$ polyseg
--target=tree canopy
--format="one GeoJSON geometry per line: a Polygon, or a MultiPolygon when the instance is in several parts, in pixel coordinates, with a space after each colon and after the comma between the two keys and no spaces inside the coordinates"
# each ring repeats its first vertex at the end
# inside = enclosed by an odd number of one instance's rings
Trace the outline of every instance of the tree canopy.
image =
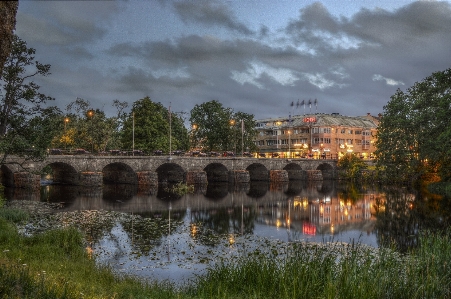
{"type": "Polygon", "coordinates": [[[253,142],[256,133],[255,128],[256,123],[253,115],[241,112],[234,112],[233,109],[224,107],[220,102],[213,100],[195,106],[191,111],[190,120],[192,128],[192,147],[202,149],[206,151],[227,151],[240,152],[249,150],[251,151],[255,150],[255,146],[253,142]]]}
{"type": "Polygon", "coordinates": [[[148,96],[133,103],[132,110],[128,115],[124,123],[122,135],[122,143],[126,149],[132,149],[134,141],[134,148],[146,151],[150,153],[156,150],[161,150],[168,153],[170,145],[172,150],[186,150],[188,147],[188,133],[180,116],[172,112],[169,118],[169,110],[160,103],[155,103],[148,96]],[[171,139],[168,138],[171,131],[171,139]]]}
{"type": "Polygon", "coordinates": [[[389,175],[398,178],[412,178],[430,172],[436,172],[440,175],[442,180],[451,180],[451,78],[451,68],[444,71],[434,73],[420,82],[416,83],[404,92],[398,89],[384,108],[384,112],[379,125],[376,144],[377,148],[376,153],[378,164],[386,169],[389,175]]]}
{"type": "Polygon", "coordinates": [[[36,76],[46,76],[50,74],[50,65],[40,63],[34,59],[35,49],[27,47],[26,43],[16,36],[13,36],[13,42],[10,53],[3,68],[1,81],[0,120],[0,150],[3,162],[7,155],[14,154],[30,159],[38,159],[44,156],[52,138],[55,129],[54,122],[56,117],[62,113],[57,107],[45,107],[47,103],[54,99],[38,91],[41,87],[31,80],[36,76]]]}

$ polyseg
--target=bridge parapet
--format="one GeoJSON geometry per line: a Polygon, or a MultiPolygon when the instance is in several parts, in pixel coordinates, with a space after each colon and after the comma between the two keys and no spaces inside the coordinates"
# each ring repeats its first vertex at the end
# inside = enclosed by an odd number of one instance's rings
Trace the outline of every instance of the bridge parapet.
{"type": "MultiPolygon", "coordinates": [[[[216,181],[246,182],[255,180],[262,181],[283,181],[297,179],[308,179],[313,177],[306,172],[313,171],[319,171],[323,178],[335,179],[337,172],[337,164],[335,160],[292,159],[292,160],[273,158],[204,157],[166,156],[102,156],[80,155],[53,155],[40,162],[25,162],[16,157],[9,157],[6,164],[2,165],[2,184],[19,186],[12,174],[25,171],[16,165],[22,162],[25,169],[35,174],[41,173],[48,165],[52,170],[54,182],[58,183],[78,185],[98,185],[104,182],[133,184],[154,186],[160,181],[172,182],[177,181],[185,181],[193,183],[216,181]]],[[[318,180],[319,175],[313,176],[318,180]]]]}

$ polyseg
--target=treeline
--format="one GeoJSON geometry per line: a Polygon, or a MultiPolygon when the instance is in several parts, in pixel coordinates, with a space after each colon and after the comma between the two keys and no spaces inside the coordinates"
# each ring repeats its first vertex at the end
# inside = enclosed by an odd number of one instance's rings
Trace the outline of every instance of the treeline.
{"type": "Polygon", "coordinates": [[[171,150],[186,151],[192,149],[200,151],[254,151],[255,124],[254,115],[235,111],[214,100],[196,106],[191,110],[189,121],[184,114],[171,112],[170,107],[158,102],[154,102],[148,97],[137,100],[131,104],[117,100],[111,101],[116,110],[115,116],[107,116],[104,110],[94,108],[89,100],[78,98],[65,107],[64,111],[51,104],[55,99],[40,92],[40,86],[33,81],[34,77],[50,75],[50,64],[42,64],[34,59],[35,49],[27,47],[26,42],[14,35],[10,54],[5,63],[1,74],[0,131],[0,151],[3,162],[8,155],[17,155],[30,159],[38,159],[44,157],[50,148],[65,150],[83,149],[90,152],[99,153],[115,150],[140,150],[146,153],[157,151],[167,153],[171,150]]]}

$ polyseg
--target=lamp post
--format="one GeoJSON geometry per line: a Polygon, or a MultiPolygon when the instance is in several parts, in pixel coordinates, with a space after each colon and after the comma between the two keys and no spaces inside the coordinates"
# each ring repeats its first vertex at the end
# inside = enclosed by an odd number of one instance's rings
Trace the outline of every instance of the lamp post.
{"type": "Polygon", "coordinates": [[[65,117],[64,122],[64,133],[65,137],[64,135],[65,139],[64,137],[65,143],[65,150],[67,150],[67,143],[66,128],[68,121],[69,123],[69,118],[67,117],[65,117]]]}
{"type": "Polygon", "coordinates": [[[93,123],[92,124],[93,120],[94,112],[91,108],[90,110],[88,110],[87,114],[90,119],[91,125],[91,137],[92,151],[91,151],[93,154],[94,139],[92,135],[93,123]]]}
{"type": "Polygon", "coordinates": [[[235,120],[233,119],[232,118],[229,122],[229,123],[232,127],[234,134],[234,153],[236,156],[236,131],[234,127],[235,125],[235,120]]]}
{"type": "Polygon", "coordinates": [[[192,124],[192,132],[191,136],[192,140],[192,150],[195,150],[196,148],[195,135],[194,137],[195,133],[196,129],[197,131],[198,125],[196,124],[192,124]]]}
{"type": "Polygon", "coordinates": [[[132,112],[132,156],[134,156],[134,143],[135,127],[135,121],[134,112],[132,112]]]}
{"type": "Polygon", "coordinates": [[[288,142],[289,148],[288,154],[288,158],[291,158],[291,132],[292,131],[288,130],[288,134],[289,138],[288,142]]]}
{"type": "Polygon", "coordinates": [[[282,122],[278,121],[275,123],[277,128],[276,129],[276,149],[277,149],[279,148],[278,143],[278,130],[281,124],[281,123],[282,122]]]}
{"type": "Polygon", "coordinates": [[[242,154],[241,156],[244,157],[244,121],[242,118],[241,123],[241,130],[242,136],[241,140],[242,154]]]}

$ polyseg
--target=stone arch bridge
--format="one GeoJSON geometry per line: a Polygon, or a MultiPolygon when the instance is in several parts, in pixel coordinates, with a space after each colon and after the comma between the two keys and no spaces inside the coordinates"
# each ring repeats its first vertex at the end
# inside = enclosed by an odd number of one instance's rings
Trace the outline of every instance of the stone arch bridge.
{"type": "Polygon", "coordinates": [[[283,182],[291,180],[312,180],[337,179],[337,164],[335,160],[294,159],[223,157],[147,156],[102,156],[80,155],[50,155],[45,160],[37,162],[25,161],[11,157],[1,166],[2,185],[23,188],[32,188],[40,186],[40,175],[46,167],[52,169],[54,183],[84,186],[98,186],[104,183],[120,183],[156,186],[159,182],[185,182],[189,184],[202,184],[210,182],[230,182],[237,183],[253,181],[266,181],[283,182]]]}

